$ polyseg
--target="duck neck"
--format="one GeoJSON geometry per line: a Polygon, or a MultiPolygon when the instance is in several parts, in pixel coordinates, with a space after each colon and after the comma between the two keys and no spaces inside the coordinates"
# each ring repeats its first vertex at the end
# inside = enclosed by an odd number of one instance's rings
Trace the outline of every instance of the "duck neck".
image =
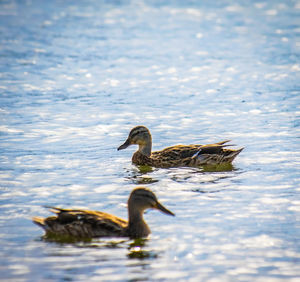
{"type": "Polygon", "coordinates": [[[150,157],[152,148],[152,143],[151,136],[149,140],[147,140],[147,142],[143,144],[139,144],[139,149],[138,151],[144,155],[148,157],[150,157]]]}
{"type": "Polygon", "coordinates": [[[136,209],[132,209],[129,205],[128,212],[129,212],[128,229],[129,236],[133,238],[139,238],[148,236],[150,234],[150,230],[143,218],[143,211],[138,210],[136,209]]]}

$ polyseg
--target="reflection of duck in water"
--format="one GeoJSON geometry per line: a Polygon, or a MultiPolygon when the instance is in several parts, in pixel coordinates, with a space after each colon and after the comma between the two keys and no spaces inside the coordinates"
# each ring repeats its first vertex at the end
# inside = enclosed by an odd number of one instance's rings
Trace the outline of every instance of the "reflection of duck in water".
{"type": "Polygon", "coordinates": [[[157,209],[167,214],[175,216],[174,214],[159,203],[154,193],[147,189],[141,187],[135,189],[132,191],[128,200],[128,223],[127,221],[110,214],[98,211],[63,209],[54,207],[50,207],[56,216],[46,218],[34,217],[33,222],[42,227],[46,231],[46,235],[63,236],[79,238],[106,237],[122,237],[139,238],[148,236],[150,234],[150,230],[143,218],[143,214],[145,210],[150,208],[157,209]]]}
{"type": "Polygon", "coordinates": [[[243,149],[243,148],[235,150],[224,148],[232,145],[224,144],[231,140],[226,140],[218,143],[205,145],[177,145],[170,147],[168,147],[160,151],[151,152],[152,148],[152,138],[149,130],[144,126],[136,126],[131,130],[127,139],[118,149],[119,150],[124,149],[133,144],[139,145],[138,151],[133,154],[132,161],[135,165],[147,165],[149,166],[166,168],[171,167],[186,167],[206,165],[216,165],[226,163],[231,163],[234,159],[243,149]]]}
{"type": "Polygon", "coordinates": [[[128,258],[137,259],[153,258],[157,258],[158,254],[156,252],[149,250],[145,249],[147,239],[143,238],[136,238],[138,239],[134,239],[129,245],[129,249],[128,247],[129,252],[127,255],[128,258]]]}

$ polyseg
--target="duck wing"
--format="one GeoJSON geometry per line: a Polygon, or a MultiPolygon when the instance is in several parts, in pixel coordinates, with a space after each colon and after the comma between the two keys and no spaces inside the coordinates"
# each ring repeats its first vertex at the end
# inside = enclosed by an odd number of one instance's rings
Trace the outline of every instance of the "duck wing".
{"type": "Polygon", "coordinates": [[[168,147],[160,151],[156,151],[151,154],[150,158],[153,166],[158,167],[163,167],[165,168],[172,167],[189,166],[188,163],[192,156],[198,152],[201,145],[177,145],[169,147],[168,147]]]}
{"type": "Polygon", "coordinates": [[[244,148],[236,149],[228,149],[224,147],[235,146],[231,144],[224,144],[230,141],[228,140],[217,143],[200,146],[198,152],[194,155],[192,157],[191,163],[194,163],[194,165],[215,165],[223,163],[231,163],[234,159],[243,149],[244,148]]]}
{"type": "Polygon", "coordinates": [[[199,147],[198,148],[198,153],[201,154],[219,154],[225,151],[223,150],[225,147],[234,146],[233,144],[224,144],[229,142],[232,140],[223,140],[225,141],[218,142],[218,143],[202,145],[199,147]]]}
{"type": "Polygon", "coordinates": [[[232,149],[228,149],[225,147],[235,146],[231,144],[227,144],[231,140],[225,140],[220,142],[212,144],[200,145],[178,145],[166,148],[160,151],[153,152],[151,155],[151,159],[153,163],[156,167],[188,167],[193,167],[211,164],[214,165],[224,163],[231,163],[234,159],[243,149],[243,148],[236,150],[232,149]]]}
{"type": "Polygon", "coordinates": [[[175,160],[178,159],[182,159],[186,158],[191,157],[197,152],[199,151],[199,147],[203,146],[201,145],[176,145],[174,146],[168,147],[160,151],[158,151],[152,152],[151,157],[152,158],[160,158],[171,159],[175,160]]]}
{"type": "Polygon", "coordinates": [[[127,221],[107,213],[102,212],[98,211],[80,210],[72,209],[63,209],[55,207],[49,207],[52,212],[56,213],[56,216],[46,218],[42,218],[38,217],[33,218],[33,222],[37,224],[43,228],[46,232],[48,234],[63,236],[67,236],[81,238],[103,237],[110,236],[126,236],[127,221]]]}

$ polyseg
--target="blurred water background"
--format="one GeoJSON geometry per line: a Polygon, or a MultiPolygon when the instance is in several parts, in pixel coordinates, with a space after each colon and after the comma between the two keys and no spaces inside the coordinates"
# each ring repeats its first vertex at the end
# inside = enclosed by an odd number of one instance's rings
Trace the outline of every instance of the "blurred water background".
{"type": "Polygon", "coordinates": [[[0,156],[1,167],[0,182],[0,281],[284,281],[295,281],[300,278],[299,96],[300,1],[255,1],[173,1],[169,0],[119,1],[74,1],[2,0],[0,4],[0,100],[1,131],[0,156]],[[126,202],[131,189],[143,184],[153,190],[161,201],[177,215],[174,219],[155,211],[146,212],[145,218],[152,230],[150,239],[137,241],[116,238],[64,244],[42,240],[43,231],[31,222],[31,216],[50,216],[44,205],[102,210],[127,219],[126,202]],[[154,151],[176,144],[210,143],[228,139],[246,148],[235,160],[232,169],[206,172],[200,168],[157,169],[142,171],[131,164],[132,148],[119,152],[115,149],[125,140],[130,129],[141,123],[152,131],[154,151]]]}

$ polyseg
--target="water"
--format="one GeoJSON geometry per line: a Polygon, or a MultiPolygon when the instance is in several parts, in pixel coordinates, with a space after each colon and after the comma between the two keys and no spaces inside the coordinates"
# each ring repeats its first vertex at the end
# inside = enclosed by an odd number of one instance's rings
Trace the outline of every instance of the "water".
{"type": "Polygon", "coordinates": [[[1,153],[0,276],[2,281],[146,281],[295,281],[300,278],[299,118],[299,65],[300,32],[299,23],[300,1],[71,1],[34,1],[1,1],[0,6],[1,153]],[[126,201],[131,190],[139,185],[147,186],[155,192],[162,203],[176,214],[175,219],[153,210],[144,215],[153,233],[147,240],[137,241],[115,238],[65,244],[42,240],[42,230],[31,222],[31,217],[51,215],[42,205],[52,205],[103,210],[127,218],[126,201]],[[141,170],[130,164],[135,147],[119,152],[115,149],[125,140],[130,129],[139,124],[146,125],[152,132],[154,150],[177,144],[208,143],[229,139],[246,149],[236,158],[232,169],[217,171],[188,168],[141,170]]]}

